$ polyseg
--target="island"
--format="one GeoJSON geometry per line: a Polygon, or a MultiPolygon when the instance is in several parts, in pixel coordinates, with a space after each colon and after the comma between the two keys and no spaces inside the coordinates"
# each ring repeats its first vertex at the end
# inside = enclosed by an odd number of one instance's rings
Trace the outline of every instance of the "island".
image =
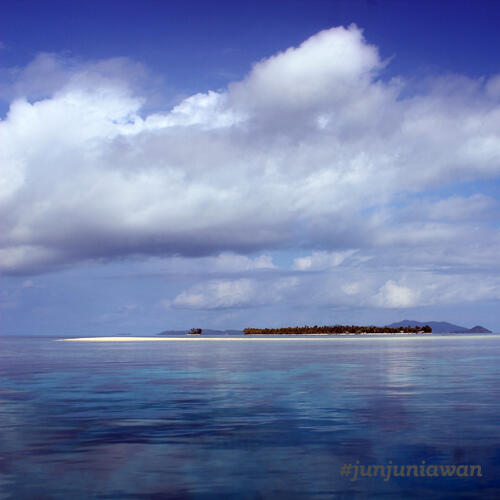
{"type": "Polygon", "coordinates": [[[243,331],[245,335],[325,335],[366,334],[428,334],[432,333],[432,328],[428,325],[411,327],[411,326],[390,327],[386,326],[382,327],[372,326],[344,325],[326,326],[316,326],[289,327],[275,328],[245,328],[243,331]]]}

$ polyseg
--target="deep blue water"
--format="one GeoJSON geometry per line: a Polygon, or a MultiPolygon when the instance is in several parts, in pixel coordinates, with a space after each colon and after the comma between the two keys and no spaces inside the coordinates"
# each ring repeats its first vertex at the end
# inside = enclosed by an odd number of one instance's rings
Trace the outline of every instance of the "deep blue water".
{"type": "Polygon", "coordinates": [[[500,499],[500,336],[483,337],[468,335],[456,337],[364,339],[353,338],[310,340],[281,338],[277,341],[220,341],[104,343],[59,342],[53,339],[0,337],[0,499],[148,499],[176,499],[421,498],[500,499]],[[350,478],[341,476],[341,466],[358,460],[360,464],[434,464],[481,464],[483,477],[392,477],[388,482],[379,477],[350,478]]]}

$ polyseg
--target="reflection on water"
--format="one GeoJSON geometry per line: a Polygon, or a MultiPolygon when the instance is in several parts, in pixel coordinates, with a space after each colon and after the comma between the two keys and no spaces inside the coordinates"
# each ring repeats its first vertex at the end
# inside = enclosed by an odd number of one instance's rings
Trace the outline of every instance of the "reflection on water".
{"type": "Polygon", "coordinates": [[[377,495],[381,498],[500,498],[500,337],[485,338],[466,336],[460,338],[344,340],[255,342],[65,343],[47,339],[0,339],[0,498],[100,498],[105,499],[188,498],[365,498],[377,495]],[[480,464],[483,478],[394,478],[385,482],[380,478],[361,478],[354,482],[340,475],[341,465],[358,461],[363,464],[421,464],[480,464]]]}

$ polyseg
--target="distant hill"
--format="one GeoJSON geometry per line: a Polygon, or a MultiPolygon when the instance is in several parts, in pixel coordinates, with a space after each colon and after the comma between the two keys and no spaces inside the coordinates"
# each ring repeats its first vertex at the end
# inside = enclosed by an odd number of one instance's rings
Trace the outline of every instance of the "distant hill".
{"type": "Polygon", "coordinates": [[[484,327],[480,326],[481,325],[477,325],[467,331],[470,333],[491,333],[493,332],[489,330],[484,327]]]}
{"type": "Polygon", "coordinates": [[[405,320],[387,325],[387,326],[395,328],[401,326],[405,327],[412,326],[420,326],[429,325],[432,329],[433,333],[492,333],[491,331],[479,325],[473,326],[475,327],[469,329],[461,326],[446,322],[438,322],[432,321],[426,322],[422,322],[411,320],[406,320],[405,320]]]}
{"type": "MultiPolygon", "coordinates": [[[[222,330],[202,329],[202,335],[208,335],[206,336],[215,335],[226,335],[243,334],[242,330],[222,330]]],[[[185,335],[190,333],[190,330],[167,330],[159,333],[156,335],[185,335]]]]}

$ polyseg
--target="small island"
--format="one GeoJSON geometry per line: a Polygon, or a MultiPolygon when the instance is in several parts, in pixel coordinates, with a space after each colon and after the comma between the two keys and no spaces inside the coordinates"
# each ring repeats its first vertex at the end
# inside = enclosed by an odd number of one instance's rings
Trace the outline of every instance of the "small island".
{"type": "Polygon", "coordinates": [[[330,335],[361,334],[427,334],[432,333],[432,329],[429,325],[410,327],[412,326],[390,327],[386,326],[382,327],[372,326],[342,325],[328,326],[316,326],[289,327],[277,328],[266,328],[262,329],[256,328],[245,328],[243,331],[245,335],[330,335]]]}

